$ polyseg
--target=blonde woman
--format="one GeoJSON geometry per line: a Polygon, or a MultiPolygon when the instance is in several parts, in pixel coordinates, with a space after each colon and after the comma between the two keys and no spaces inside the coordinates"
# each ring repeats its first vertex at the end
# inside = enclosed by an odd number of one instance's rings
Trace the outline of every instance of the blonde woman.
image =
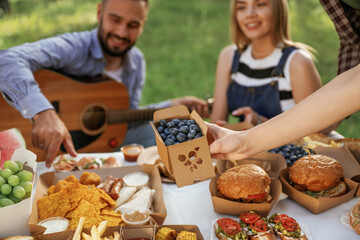
{"type": "Polygon", "coordinates": [[[231,23],[230,28],[233,44],[225,47],[219,55],[216,74],[216,81],[214,94],[215,102],[211,116],[211,122],[220,124],[227,120],[229,113],[255,125],[259,124],[289,109],[306,97],[321,87],[321,80],[312,59],[311,48],[301,43],[291,42],[288,24],[288,11],[287,0],[231,0],[231,23]]]}

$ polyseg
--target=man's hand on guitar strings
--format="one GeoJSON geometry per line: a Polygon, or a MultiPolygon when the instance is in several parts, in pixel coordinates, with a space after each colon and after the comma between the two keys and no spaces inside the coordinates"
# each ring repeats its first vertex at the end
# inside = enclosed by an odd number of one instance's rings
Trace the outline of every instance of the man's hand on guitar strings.
{"type": "Polygon", "coordinates": [[[77,153],[76,152],[69,132],[64,123],[60,119],[54,110],[50,109],[39,113],[34,116],[33,121],[33,126],[31,135],[32,143],[35,147],[42,149],[46,154],[46,166],[49,168],[59,151],[62,142],[66,150],[71,156],[76,157],[77,153]]]}

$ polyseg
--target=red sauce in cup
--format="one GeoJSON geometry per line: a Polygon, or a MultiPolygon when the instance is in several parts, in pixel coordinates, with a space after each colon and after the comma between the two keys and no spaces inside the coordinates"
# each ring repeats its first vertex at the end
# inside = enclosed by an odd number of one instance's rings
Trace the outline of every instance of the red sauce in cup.
{"type": "Polygon", "coordinates": [[[134,162],[136,161],[138,157],[141,153],[144,147],[142,145],[138,144],[132,144],[121,147],[121,151],[123,152],[125,160],[130,162],[134,162]]]}

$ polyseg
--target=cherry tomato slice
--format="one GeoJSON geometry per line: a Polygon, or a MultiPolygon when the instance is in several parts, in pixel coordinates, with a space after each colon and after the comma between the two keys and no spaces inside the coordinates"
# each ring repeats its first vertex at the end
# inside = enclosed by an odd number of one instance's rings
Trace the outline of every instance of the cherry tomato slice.
{"type": "Polygon", "coordinates": [[[296,231],[299,227],[298,223],[293,219],[291,218],[283,218],[281,221],[281,222],[283,226],[287,231],[292,232],[296,231]]]}
{"type": "Polygon", "coordinates": [[[274,224],[275,223],[281,222],[282,219],[286,218],[293,219],[288,216],[289,215],[283,214],[277,214],[273,220],[274,224]]]}
{"type": "Polygon", "coordinates": [[[233,235],[237,233],[241,230],[241,227],[239,223],[238,223],[234,220],[230,218],[222,218],[217,220],[217,223],[227,235],[233,235]]]}
{"type": "Polygon", "coordinates": [[[257,221],[250,224],[253,229],[259,232],[265,232],[267,231],[267,227],[266,222],[260,219],[258,220],[257,221]]]}
{"type": "Polygon", "coordinates": [[[248,213],[243,213],[240,215],[240,219],[244,222],[248,224],[252,223],[256,221],[262,217],[259,214],[247,212],[248,213]]]}

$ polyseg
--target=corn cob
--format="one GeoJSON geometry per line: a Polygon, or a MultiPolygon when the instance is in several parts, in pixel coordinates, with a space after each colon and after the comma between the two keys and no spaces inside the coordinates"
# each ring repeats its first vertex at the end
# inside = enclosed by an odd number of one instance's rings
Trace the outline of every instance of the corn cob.
{"type": "Polygon", "coordinates": [[[177,236],[176,240],[197,240],[197,238],[196,233],[192,232],[185,231],[181,231],[177,236]]]}
{"type": "Polygon", "coordinates": [[[155,240],[175,240],[177,235],[176,231],[172,229],[167,227],[162,227],[164,228],[159,229],[156,234],[155,236],[155,240]]]}

